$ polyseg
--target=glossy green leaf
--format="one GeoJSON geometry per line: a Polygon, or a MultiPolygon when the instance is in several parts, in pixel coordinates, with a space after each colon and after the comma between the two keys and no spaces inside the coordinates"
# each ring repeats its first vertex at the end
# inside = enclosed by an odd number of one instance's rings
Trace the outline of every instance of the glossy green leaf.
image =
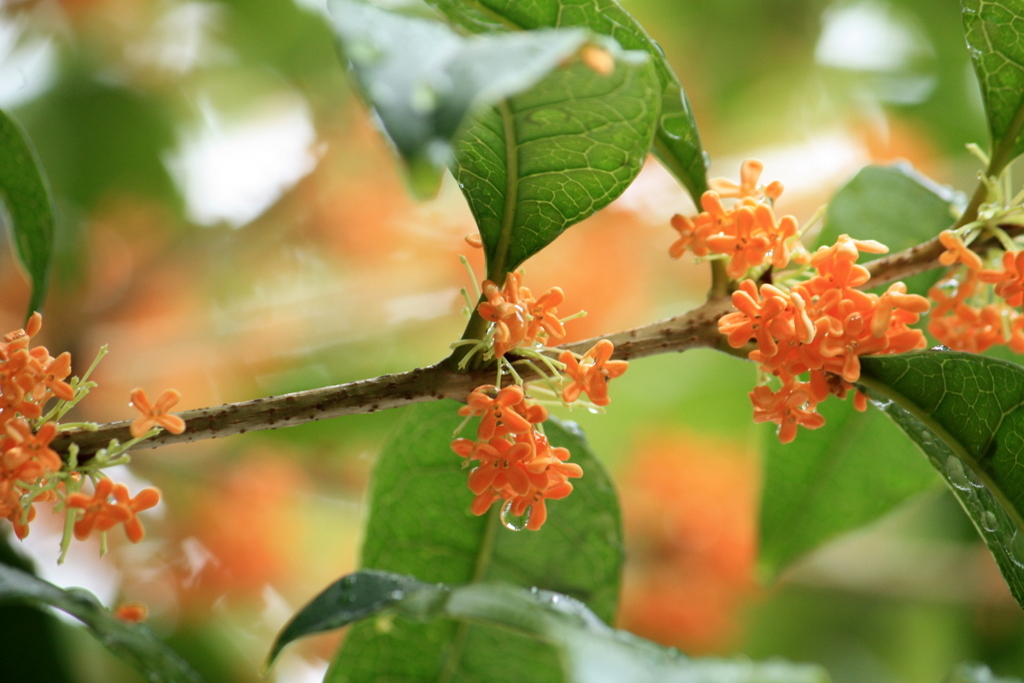
{"type": "Polygon", "coordinates": [[[201,680],[186,662],[159,640],[145,624],[133,624],[118,619],[98,602],[92,594],[82,589],[63,589],[12,566],[0,564],[0,602],[26,602],[34,605],[55,607],[81,620],[109,650],[131,664],[152,680],[170,683],[186,682],[195,683],[201,680]]]}
{"type": "Polygon", "coordinates": [[[945,683],[1022,683],[1022,679],[1014,678],[996,677],[988,667],[982,664],[969,663],[965,663],[957,666],[950,674],[945,683]]]}
{"type": "Polygon", "coordinates": [[[802,430],[797,439],[789,444],[780,444],[773,430],[766,448],[760,522],[759,566],[766,580],[773,578],[794,560],[840,534],[856,529],[888,513],[911,496],[935,485],[937,481],[934,471],[893,423],[874,408],[862,413],[855,410],[851,401],[830,400],[820,405],[817,410],[827,418],[826,426],[816,430],[802,430]]]}
{"type": "Polygon", "coordinates": [[[469,37],[461,36],[439,22],[392,13],[354,0],[332,0],[330,6],[335,33],[361,90],[406,165],[412,190],[424,198],[436,193],[442,173],[452,160],[451,140],[467,116],[476,109],[492,105],[512,95],[527,90],[569,58],[589,40],[589,33],[580,29],[469,37]]]}
{"type": "Polygon", "coordinates": [[[1024,367],[1005,361],[966,353],[934,350],[889,356],[863,357],[861,383],[874,401],[924,452],[935,469],[944,477],[991,551],[1016,600],[1024,607],[1024,464],[1019,457],[1024,448],[1024,367]]]}
{"type": "Polygon", "coordinates": [[[496,281],[553,240],[567,228],[601,209],[621,194],[637,176],[646,157],[654,131],[658,108],[657,83],[650,60],[641,52],[622,53],[609,44],[617,62],[612,74],[600,74],[578,61],[550,74],[533,88],[471,118],[457,140],[454,173],[478,224],[488,261],[488,277],[496,281]]]}
{"type": "Polygon", "coordinates": [[[613,38],[626,50],[645,50],[653,60],[661,90],[660,116],[654,141],[654,150],[660,160],[686,187],[696,202],[707,187],[707,162],[691,108],[678,78],[668,63],[660,47],[637,21],[614,0],[534,0],[528,3],[517,0],[426,0],[453,22],[471,31],[480,32],[500,30],[526,30],[561,27],[585,27],[595,33],[613,38]]]}
{"type": "MultiPolygon", "coordinates": [[[[370,509],[362,555],[362,566],[416,576],[419,580],[457,585],[486,580],[553,590],[580,599],[604,620],[613,620],[623,557],[620,515],[616,496],[606,472],[574,427],[551,420],[544,426],[553,445],[567,447],[585,472],[568,498],[548,504],[549,519],[541,531],[510,531],[502,526],[495,507],[490,514],[477,518],[469,510],[473,495],[466,486],[468,472],[450,448],[453,432],[461,422],[456,402],[444,401],[411,407],[379,457],[370,488],[370,509]]],[[[550,647],[516,634],[440,621],[428,624],[397,622],[383,632],[375,623],[363,622],[352,629],[337,656],[327,681],[375,681],[390,678],[405,681],[436,681],[443,671],[455,680],[560,681],[557,653],[550,647]],[[505,678],[481,674],[492,667],[495,647],[503,652],[505,678]]]]}
{"type": "Polygon", "coordinates": [[[54,212],[49,190],[36,155],[24,131],[9,115],[0,110],[0,224],[4,224],[11,233],[16,253],[32,282],[32,292],[27,313],[41,310],[48,286],[49,272],[53,254],[54,212]]]}
{"type": "Polygon", "coordinates": [[[969,51],[981,89],[992,140],[992,157],[989,172],[996,174],[1024,150],[1024,42],[1020,39],[1024,30],[1024,0],[962,0],[964,27],[969,51]]]}
{"type": "MultiPolygon", "coordinates": [[[[571,597],[544,590],[519,588],[503,584],[477,583],[459,587],[425,584],[413,578],[384,572],[366,571],[340,579],[298,613],[296,622],[312,611],[323,616],[335,609],[339,625],[364,616],[345,604],[376,604],[385,613],[374,622],[386,633],[398,626],[393,617],[422,622],[452,620],[480,627],[498,627],[507,639],[514,636],[546,642],[558,650],[561,670],[557,679],[582,683],[827,683],[829,677],[818,667],[775,661],[761,663],[707,659],[690,659],[674,649],[665,648],[622,631],[612,629],[582,603],[571,597]]],[[[516,655],[501,644],[475,678],[448,677],[442,680],[537,681],[535,673],[519,679],[507,675],[516,655]]]]}
{"type": "MultiPolygon", "coordinates": [[[[887,245],[892,253],[911,247],[931,239],[954,223],[953,210],[959,198],[953,191],[936,183],[919,173],[906,163],[899,163],[888,166],[867,165],[835,194],[829,204],[823,228],[817,239],[817,245],[832,245],[842,233],[857,239],[873,239],[887,245]]],[[[910,291],[922,294],[943,274],[937,270],[916,276],[907,281],[910,291]]],[[[863,254],[861,260],[867,262],[883,255],[863,254]]]]}

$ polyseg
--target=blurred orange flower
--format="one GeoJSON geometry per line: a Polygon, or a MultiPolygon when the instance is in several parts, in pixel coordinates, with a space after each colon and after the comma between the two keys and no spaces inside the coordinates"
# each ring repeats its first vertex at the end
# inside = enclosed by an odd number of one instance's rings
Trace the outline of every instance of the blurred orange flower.
{"type": "Polygon", "coordinates": [[[733,443],[683,432],[646,436],[634,450],[634,455],[619,478],[627,542],[627,558],[618,626],[666,645],[677,646],[690,655],[726,650],[737,631],[740,610],[752,594],[756,515],[757,467],[755,457],[733,443]]]}

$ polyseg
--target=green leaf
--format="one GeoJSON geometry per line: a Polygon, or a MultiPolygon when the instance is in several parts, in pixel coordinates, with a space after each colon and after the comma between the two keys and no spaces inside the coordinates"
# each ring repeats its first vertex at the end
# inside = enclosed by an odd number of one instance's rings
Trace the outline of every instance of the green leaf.
{"type": "MultiPolygon", "coordinates": [[[[889,166],[866,166],[835,194],[829,204],[823,228],[817,239],[817,245],[832,245],[842,233],[857,239],[874,239],[890,247],[890,253],[903,250],[931,239],[954,223],[953,210],[959,199],[955,193],[924,176],[905,163],[899,163],[889,166]]],[[[943,275],[939,270],[909,278],[907,282],[910,291],[922,294],[943,275]]],[[[862,258],[866,262],[883,255],[864,254],[862,258]]]]}
{"type": "Polygon", "coordinates": [[[759,563],[765,579],[773,578],[794,560],[836,536],[874,521],[917,493],[936,484],[935,474],[913,446],[892,423],[875,409],[857,413],[850,401],[827,401],[817,408],[827,421],[821,429],[802,431],[795,441],[787,445],[780,444],[773,429],[766,449],[764,480],[761,508],[759,563]]]}
{"type": "Polygon", "coordinates": [[[982,664],[968,663],[964,663],[957,666],[950,674],[945,683],[1022,683],[1021,679],[1017,678],[1012,679],[994,676],[989,668],[982,664]]]}
{"type": "Polygon", "coordinates": [[[418,196],[429,197],[437,192],[442,172],[452,160],[452,139],[470,112],[492,105],[510,96],[525,91],[561,65],[590,40],[588,32],[580,30],[542,31],[527,34],[462,37],[439,22],[392,13],[354,0],[331,0],[332,23],[341,47],[362,92],[406,165],[411,187],[418,196]]]}
{"type": "Polygon", "coordinates": [[[32,284],[32,291],[27,314],[41,310],[47,292],[49,271],[53,254],[54,212],[49,190],[36,155],[24,131],[9,115],[0,110],[0,224],[6,224],[11,232],[16,254],[27,272],[32,284]]]}
{"type": "MultiPolygon", "coordinates": [[[[468,472],[450,448],[453,431],[460,425],[459,403],[446,401],[412,406],[379,457],[369,492],[370,508],[362,557],[362,566],[417,576],[418,580],[458,585],[487,580],[553,590],[582,600],[603,619],[612,621],[617,600],[623,552],[618,501],[607,474],[573,425],[550,420],[544,426],[552,444],[568,448],[585,472],[568,498],[548,504],[549,519],[540,531],[510,531],[502,526],[495,507],[490,514],[477,518],[469,510],[473,497],[466,484],[468,472]]],[[[429,624],[398,622],[383,632],[375,623],[362,622],[351,631],[336,658],[327,681],[369,681],[373,680],[436,681],[442,673],[481,680],[560,681],[556,652],[548,646],[514,634],[442,621],[429,624]],[[495,648],[500,648],[505,662],[505,679],[479,674],[492,667],[495,648]]]]}
{"type": "Polygon", "coordinates": [[[617,62],[612,74],[602,75],[579,61],[554,72],[531,89],[471,118],[456,143],[456,164],[453,171],[479,227],[488,261],[488,278],[501,283],[505,275],[568,228],[616,199],[638,175],[650,146],[658,110],[657,85],[650,60],[641,52],[622,53],[610,45],[617,62]]]}
{"type": "Polygon", "coordinates": [[[186,662],[159,640],[145,624],[133,624],[118,619],[89,592],[79,588],[63,589],[12,566],[0,564],[0,602],[25,602],[41,606],[53,606],[81,620],[109,650],[134,666],[152,680],[171,683],[184,682],[196,683],[202,681],[186,662]]]}
{"type": "Polygon", "coordinates": [[[942,475],[990,549],[1015,599],[1024,607],[1024,465],[1019,458],[1024,446],[1024,367],[1005,361],[966,353],[939,350],[862,358],[861,383],[878,406],[919,446],[935,469],[942,475]]]}
{"type": "MultiPolygon", "coordinates": [[[[827,683],[829,677],[818,667],[774,661],[762,663],[708,659],[689,659],[677,650],[662,647],[606,625],[588,607],[574,598],[545,590],[516,588],[508,585],[479,583],[458,587],[424,584],[411,577],[367,570],[338,581],[299,612],[295,620],[305,619],[307,611],[326,616],[335,608],[338,624],[366,616],[340,604],[377,604],[386,613],[376,621],[387,631],[398,626],[390,620],[395,616],[419,622],[446,619],[482,626],[499,627],[506,638],[514,636],[543,641],[558,649],[565,680],[592,683],[827,683]]],[[[508,676],[507,669],[517,656],[502,643],[494,650],[477,677],[465,680],[540,680],[534,675],[518,679],[508,676]]]]}
{"type": "Polygon", "coordinates": [[[992,140],[992,156],[989,168],[990,175],[998,175],[1007,164],[1024,151],[1024,44],[1020,38],[1024,29],[1024,2],[1020,0],[962,0],[964,27],[969,51],[981,89],[992,140]]]}
{"type": "Polygon", "coordinates": [[[643,50],[652,57],[660,86],[661,110],[654,141],[654,150],[661,162],[682,182],[696,202],[707,187],[707,159],[701,143],[691,108],[678,78],[665,58],[663,51],[638,22],[614,0],[536,0],[529,2],[514,0],[425,0],[455,23],[471,31],[482,32],[501,30],[531,30],[540,28],[585,27],[597,34],[611,37],[625,50],[643,50]]]}

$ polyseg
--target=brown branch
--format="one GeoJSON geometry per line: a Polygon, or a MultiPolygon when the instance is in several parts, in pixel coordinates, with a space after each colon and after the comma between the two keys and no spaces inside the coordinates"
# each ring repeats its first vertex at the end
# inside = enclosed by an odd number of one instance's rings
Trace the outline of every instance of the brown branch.
{"type": "MultiPolygon", "coordinates": [[[[415,403],[449,398],[461,400],[476,386],[493,382],[493,370],[454,371],[443,361],[434,365],[405,372],[339,385],[176,413],[186,421],[186,429],[180,436],[164,432],[135,446],[136,450],[296,425],[344,415],[370,413],[415,403]]],[[[732,307],[728,298],[719,297],[683,315],[607,336],[616,346],[615,357],[628,360],[668,352],[680,352],[700,347],[728,350],[717,330],[717,320],[732,307]]],[[[83,462],[114,439],[123,443],[131,438],[128,429],[131,421],[121,421],[100,425],[96,431],[77,429],[62,433],[51,444],[52,449],[64,453],[73,442],[79,446],[79,461],[83,462]]],[[[590,348],[600,337],[562,347],[581,353],[590,348]]],[[[524,380],[537,379],[538,375],[528,368],[517,369],[524,380]]],[[[556,354],[563,349],[556,348],[551,351],[556,354]]]]}

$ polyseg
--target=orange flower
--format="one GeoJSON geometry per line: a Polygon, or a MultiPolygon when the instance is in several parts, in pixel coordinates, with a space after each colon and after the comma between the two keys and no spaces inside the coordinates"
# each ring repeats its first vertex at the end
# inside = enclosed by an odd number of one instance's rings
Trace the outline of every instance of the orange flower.
{"type": "Polygon", "coordinates": [[[68,508],[78,508],[84,511],[81,517],[75,524],[74,531],[76,538],[82,540],[88,537],[93,530],[104,532],[109,530],[118,524],[123,522],[128,539],[135,544],[144,537],[144,530],[135,513],[154,507],[160,501],[160,493],[154,489],[144,489],[134,498],[130,498],[127,488],[121,484],[114,484],[110,479],[102,479],[96,485],[93,497],[80,493],[71,494],[67,497],[66,504],[68,508]],[[115,502],[109,502],[112,495],[115,502]]]}
{"type": "Polygon", "coordinates": [[[158,490],[151,488],[144,489],[131,499],[127,489],[124,485],[116,484],[113,490],[113,495],[118,504],[130,511],[130,518],[124,522],[125,533],[132,543],[138,543],[144,536],[144,528],[136,516],[136,513],[155,507],[160,502],[160,494],[158,490]]]}
{"type": "Polygon", "coordinates": [[[978,279],[986,283],[995,284],[995,292],[1006,301],[1009,306],[1018,307],[1024,303],[1024,250],[1015,252],[1005,252],[1003,256],[1003,270],[980,270],[977,274],[978,279]]]}
{"type": "Polygon", "coordinates": [[[150,402],[144,390],[137,388],[131,392],[131,403],[142,415],[133,421],[130,427],[130,432],[133,438],[139,438],[155,426],[162,427],[172,434],[181,434],[185,429],[185,423],[183,419],[175,415],[169,414],[168,411],[180,401],[180,393],[173,389],[168,389],[161,393],[154,404],[150,402]]]}
{"type": "Polygon", "coordinates": [[[80,540],[87,538],[94,529],[103,532],[107,531],[120,523],[126,522],[132,518],[132,512],[119,503],[110,503],[109,499],[114,488],[114,483],[108,479],[101,479],[96,485],[94,493],[91,497],[81,493],[70,494],[65,501],[68,508],[78,508],[84,511],[83,515],[76,521],[74,529],[75,536],[80,540]]]}
{"type": "Polygon", "coordinates": [[[567,404],[575,401],[582,392],[586,392],[593,403],[599,406],[607,406],[610,402],[607,392],[607,384],[610,379],[621,376],[628,369],[628,362],[610,360],[615,347],[609,340],[602,339],[586,352],[579,362],[570,351],[563,351],[558,358],[565,366],[565,372],[572,380],[563,390],[563,399],[567,404]]]}
{"type": "Polygon", "coordinates": [[[57,423],[47,422],[34,435],[27,422],[18,418],[7,425],[7,432],[13,446],[4,450],[2,458],[3,466],[24,481],[33,481],[51,472],[60,470],[62,462],[58,454],[48,446],[58,432],[57,423]]]}
{"type": "Polygon", "coordinates": [[[70,385],[63,381],[71,372],[71,357],[69,352],[64,352],[56,358],[49,358],[49,354],[41,347],[32,351],[42,349],[46,357],[45,363],[41,363],[41,372],[32,394],[34,399],[43,404],[48,397],[48,393],[62,400],[71,401],[74,397],[74,392],[70,385]]]}
{"type": "Polygon", "coordinates": [[[768,386],[757,386],[750,395],[754,408],[754,423],[770,421],[779,425],[778,439],[782,444],[789,443],[795,439],[798,425],[810,429],[817,429],[825,424],[825,418],[816,412],[816,405],[809,390],[809,386],[804,383],[783,386],[778,392],[772,392],[768,386]]]}
{"type": "Polygon", "coordinates": [[[758,187],[758,181],[763,171],[763,162],[756,159],[748,159],[741,163],[739,184],[725,178],[715,178],[709,180],[709,187],[723,198],[735,198],[740,199],[748,197],[758,198],[767,197],[772,200],[777,200],[783,190],[783,185],[778,181],[774,181],[764,188],[758,187]]]}
{"type": "Polygon", "coordinates": [[[524,400],[525,396],[521,387],[511,386],[499,390],[493,385],[482,385],[469,394],[466,406],[459,409],[459,414],[465,416],[482,416],[478,429],[478,438],[486,441],[495,436],[500,436],[510,433],[520,433],[529,431],[532,427],[529,421],[512,408],[524,400]]]}
{"type": "Polygon", "coordinates": [[[960,263],[973,271],[980,270],[983,266],[981,258],[964,244],[960,236],[949,230],[940,232],[939,241],[947,249],[939,258],[940,263],[950,266],[960,263]]]}

